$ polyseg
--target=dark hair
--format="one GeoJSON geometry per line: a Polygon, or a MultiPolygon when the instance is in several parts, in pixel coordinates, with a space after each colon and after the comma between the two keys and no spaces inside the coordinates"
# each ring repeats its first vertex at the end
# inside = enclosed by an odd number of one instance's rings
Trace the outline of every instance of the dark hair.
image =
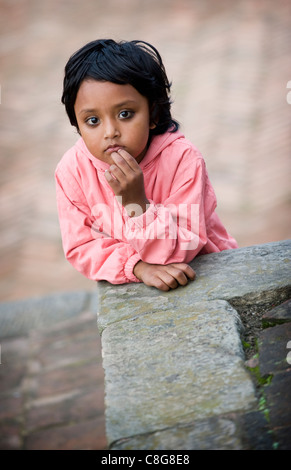
{"type": "Polygon", "coordinates": [[[142,95],[148,99],[151,118],[151,123],[156,124],[155,128],[150,130],[150,134],[162,134],[168,130],[174,132],[179,128],[179,124],[171,117],[170,83],[167,77],[161,57],[157,50],[151,45],[143,41],[122,41],[118,43],[111,39],[103,39],[90,42],[72,55],[65,67],[64,85],[63,89],[62,102],[65,106],[71,124],[79,130],[74,109],[77,94],[82,81],[87,78],[92,78],[99,81],[108,81],[118,84],[130,84],[142,95]]]}

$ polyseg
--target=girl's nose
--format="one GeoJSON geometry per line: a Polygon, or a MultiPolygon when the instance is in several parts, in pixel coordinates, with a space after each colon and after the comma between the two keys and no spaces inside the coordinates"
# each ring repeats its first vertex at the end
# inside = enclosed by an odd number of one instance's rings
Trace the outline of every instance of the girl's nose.
{"type": "Polygon", "coordinates": [[[109,119],[105,121],[104,126],[104,135],[105,139],[111,139],[120,135],[120,133],[117,124],[115,120],[113,120],[109,119]]]}

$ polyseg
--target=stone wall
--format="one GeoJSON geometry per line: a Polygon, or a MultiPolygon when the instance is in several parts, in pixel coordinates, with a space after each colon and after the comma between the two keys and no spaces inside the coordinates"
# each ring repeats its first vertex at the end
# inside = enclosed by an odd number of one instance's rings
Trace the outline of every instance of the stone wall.
{"type": "Polygon", "coordinates": [[[287,240],[197,257],[191,264],[196,272],[196,280],[184,287],[165,293],[141,284],[133,284],[114,286],[106,282],[98,282],[98,326],[101,333],[105,378],[106,430],[110,449],[180,449],[259,449],[274,448],[266,415],[260,412],[260,396],[254,379],[245,362],[245,354],[241,337],[244,330],[243,316],[247,311],[258,316],[291,298],[291,240],[287,240]]]}

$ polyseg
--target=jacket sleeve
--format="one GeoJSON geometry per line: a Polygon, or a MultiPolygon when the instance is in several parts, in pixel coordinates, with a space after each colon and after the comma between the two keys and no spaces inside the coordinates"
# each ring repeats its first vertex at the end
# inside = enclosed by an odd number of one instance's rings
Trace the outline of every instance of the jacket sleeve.
{"type": "MultiPolygon", "coordinates": [[[[209,181],[203,158],[194,158],[189,149],[189,155],[185,155],[185,163],[180,163],[175,176],[170,194],[163,204],[157,204],[152,200],[146,212],[139,216],[125,219],[125,233],[130,245],[140,256],[143,261],[155,264],[166,264],[176,262],[189,262],[204,248],[208,241],[207,234],[207,225],[214,213],[216,206],[216,198],[212,187],[209,181]]],[[[212,251],[220,251],[219,247],[212,247],[212,251]]]]}
{"type": "Polygon", "coordinates": [[[107,237],[102,234],[92,230],[94,223],[89,210],[81,193],[75,200],[72,195],[80,193],[80,189],[75,185],[73,192],[70,188],[74,182],[67,183],[63,175],[60,179],[58,172],[55,174],[56,184],[57,204],[64,252],[67,259],[76,269],[88,278],[96,281],[101,280],[106,280],[113,284],[119,284],[131,282],[141,282],[133,275],[133,268],[140,258],[133,246],[127,243],[107,237]]]}

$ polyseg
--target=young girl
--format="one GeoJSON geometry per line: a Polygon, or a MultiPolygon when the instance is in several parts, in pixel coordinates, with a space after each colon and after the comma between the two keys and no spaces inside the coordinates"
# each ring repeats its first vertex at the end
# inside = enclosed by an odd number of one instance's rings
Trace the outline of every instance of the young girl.
{"type": "Polygon", "coordinates": [[[56,168],[57,201],[65,256],[76,269],[92,280],[106,280],[114,284],[142,281],[147,285],[166,291],[186,284],[195,277],[195,273],[188,264],[198,254],[216,252],[237,247],[235,240],[228,234],[215,212],[216,200],[201,154],[178,130],[178,123],[171,117],[170,86],[160,55],[154,47],[143,41],[116,42],[112,40],[96,40],[84,46],[71,57],[66,65],[62,100],[72,125],[76,128],[81,137],[77,142],[63,157],[56,168]]]}

